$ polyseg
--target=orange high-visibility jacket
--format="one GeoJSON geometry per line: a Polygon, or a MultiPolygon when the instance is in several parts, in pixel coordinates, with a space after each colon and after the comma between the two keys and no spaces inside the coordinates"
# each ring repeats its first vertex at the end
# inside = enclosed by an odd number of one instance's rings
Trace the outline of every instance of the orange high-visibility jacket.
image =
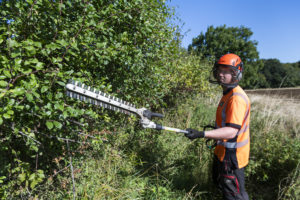
{"type": "Polygon", "coordinates": [[[230,162],[231,165],[237,168],[241,168],[246,166],[249,162],[250,142],[250,134],[249,130],[250,120],[250,100],[246,94],[240,86],[236,86],[236,87],[229,91],[228,93],[224,94],[219,103],[216,114],[216,128],[227,127],[233,127],[239,129],[238,133],[233,139],[227,140],[218,140],[214,153],[218,158],[222,162],[230,162]]]}

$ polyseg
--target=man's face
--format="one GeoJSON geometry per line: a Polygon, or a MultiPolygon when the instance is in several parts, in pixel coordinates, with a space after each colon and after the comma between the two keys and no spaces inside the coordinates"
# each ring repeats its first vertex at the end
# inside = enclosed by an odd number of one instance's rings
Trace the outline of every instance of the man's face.
{"type": "Polygon", "coordinates": [[[232,69],[228,68],[230,67],[219,66],[217,70],[217,75],[218,81],[224,84],[231,84],[232,82],[232,73],[233,73],[232,69]]]}

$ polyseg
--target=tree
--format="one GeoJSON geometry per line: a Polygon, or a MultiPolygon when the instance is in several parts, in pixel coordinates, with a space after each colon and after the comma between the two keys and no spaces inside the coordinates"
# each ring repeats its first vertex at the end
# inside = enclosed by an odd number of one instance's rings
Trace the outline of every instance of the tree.
{"type": "Polygon", "coordinates": [[[195,38],[193,38],[192,43],[188,48],[189,52],[193,51],[201,57],[203,57],[213,61],[217,59],[223,55],[227,53],[234,53],[240,56],[245,66],[245,70],[244,77],[241,83],[244,87],[248,88],[252,88],[256,86],[260,82],[261,77],[257,76],[257,73],[262,66],[262,64],[258,61],[259,55],[256,47],[259,42],[250,39],[253,33],[250,29],[243,26],[239,27],[227,27],[225,25],[214,28],[213,26],[209,26],[205,34],[201,32],[200,35],[195,38]]]}
{"type": "Polygon", "coordinates": [[[300,83],[300,71],[297,65],[297,63],[282,63],[277,59],[265,59],[267,60],[263,60],[264,66],[261,72],[262,72],[266,79],[266,82],[265,87],[277,88],[278,87],[294,87],[299,85],[300,83]]]}
{"type": "Polygon", "coordinates": [[[192,43],[188,48],[189,51],[196,51],[200,55],[205,57],[209,57],[218,58],[227,53],[234,53],[240,56],[244,63],[245,62],[253,61],[259,58],[258,53],[256,47],[258,43],[255,41],[249,40],[253,33],[250,29],[242,26],[240,27],[227,27],[225,25],[214,28],[213,26],[209,26],[205,34],[201,32],[200,35],[195,38],[193,38],[192,43]]]}

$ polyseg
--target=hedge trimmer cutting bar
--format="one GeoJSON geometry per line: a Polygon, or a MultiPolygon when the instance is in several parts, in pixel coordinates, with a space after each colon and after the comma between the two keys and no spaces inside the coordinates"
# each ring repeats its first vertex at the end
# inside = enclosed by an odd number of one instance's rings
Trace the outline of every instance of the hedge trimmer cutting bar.
{"type": "Polygon", "coordinates": [[[140,123],[143,128],[154,128],[158,130],[166,130],[183,133],[188,133],[188,131],[175,128],[167,127],[157,124],[151,121],[152,117],[158,117],[162,118],[164,116],[161,114],[152,112],[144,108],[137,109],[134,105],[130,103],[109,95],[100,91],[85,85],[71,79],[66,86],[67,90],[67,96],[99,106],[110,109],[115,111],[119,111],[126,114],[137,114],[140,118],[140,123]]]}

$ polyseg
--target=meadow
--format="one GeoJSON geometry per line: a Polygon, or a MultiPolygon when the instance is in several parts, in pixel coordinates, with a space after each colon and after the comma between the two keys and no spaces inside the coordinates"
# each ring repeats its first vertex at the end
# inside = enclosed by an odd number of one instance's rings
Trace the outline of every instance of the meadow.
{"type": "MultiPolygon", "coordinates": [[[[85,139],[90,142],[80,147],[73,158],[73,173],[69,167],[58,159],[54,161],[60,169],[47,178],[46,182],[35,188],[38,199],[69,199],[75,195],[79,199],[222,199],[221,195],[212,184],[210,167],[213,155],[213,151],[207,148],[204,140],[199,139],[191,142],[181,134],[169,132],[161,132],[153,130],[144,130],[137,126],[133,119],[129,118],[121,122],[114,132],[106,133],[102,132],[94,133],[94,136],[101,135],[103,141],[85,139]]],[[[251,121],[251,146],[250,163],[246,168],[247,182],[246,186],[251,199],[297,199],[300,194],[300,155],[300,138],[299,133],[300,127],[299,104],[285,100],[279,97],[264,95],[250,94],[252,104],[251,121]]],[[[190,127],[200,129],[205,125],[214,123],[215,109],[219,97],[194,96],[181,99],[177,101],[173,108],[163,111],[166,117],[159,122],[167,126],[182,128],[190,127]]]]}

